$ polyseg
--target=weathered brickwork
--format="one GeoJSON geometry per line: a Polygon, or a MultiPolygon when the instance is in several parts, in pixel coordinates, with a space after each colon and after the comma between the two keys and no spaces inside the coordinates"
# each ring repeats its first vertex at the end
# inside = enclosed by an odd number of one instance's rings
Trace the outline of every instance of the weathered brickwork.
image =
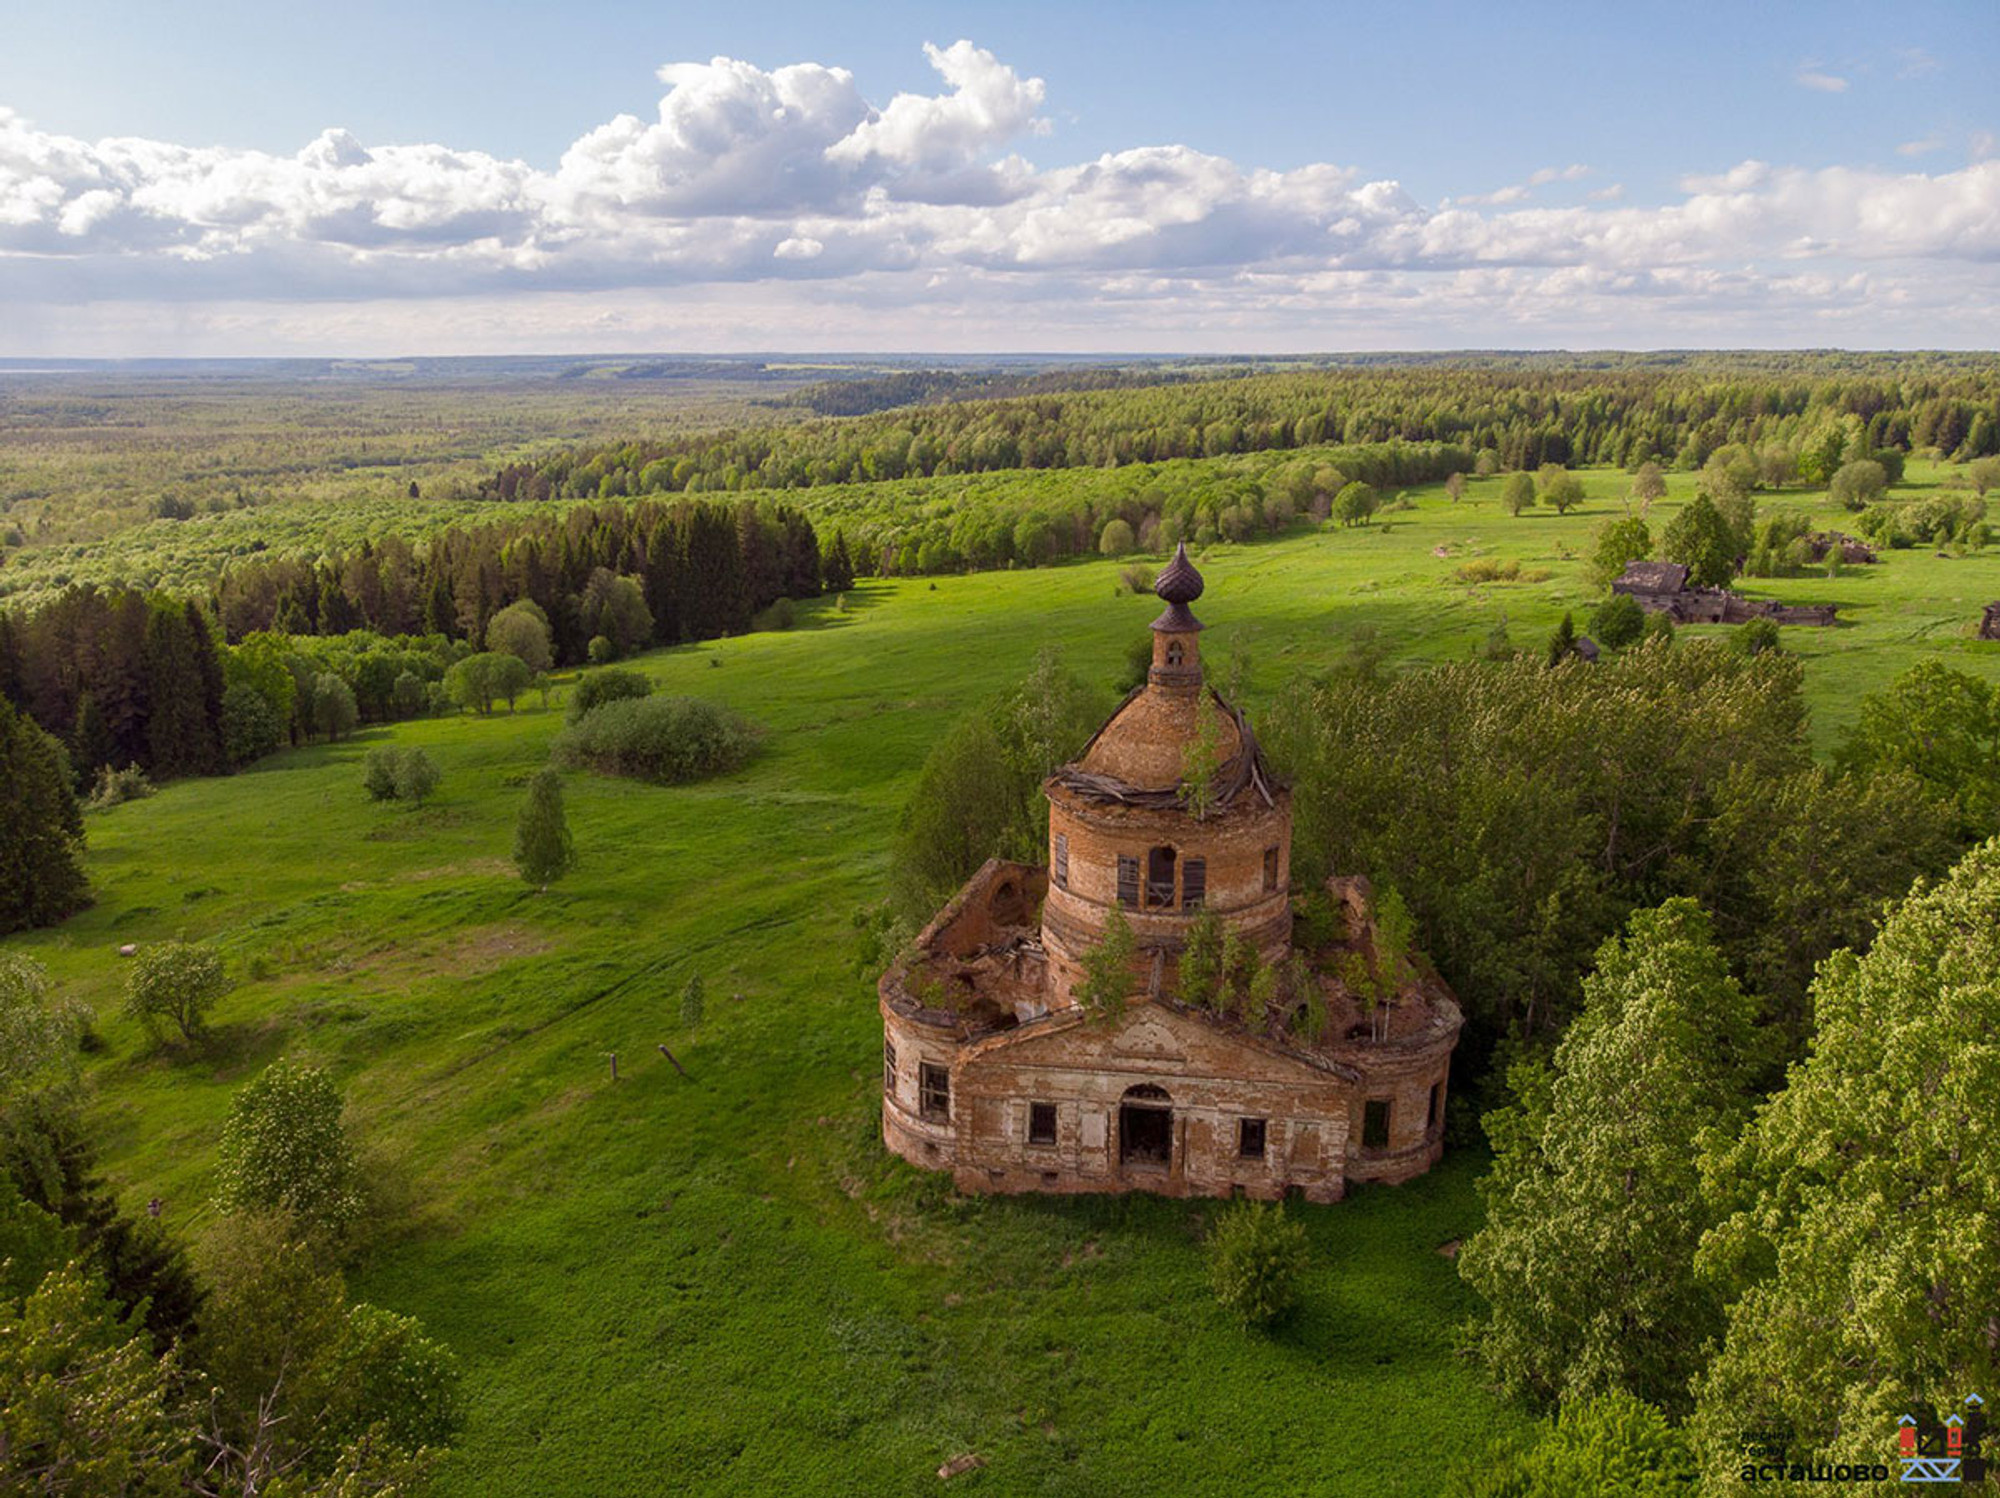
{"type": "Polygon", "coordinates": [[[1178,965],[1191,923],[1207,908],[1270,967],[1293,973],[1290,794],[1266,770],[1249,724],[1203,683],[1197,621],[1187,608],[1203,585],[1182,551],[1162,574],[1157,590],[1170,607],[1154,624],[1154,662],[1146,685],[1127,699],[1077,759],[1049,779],[1050,841],[1046,868],[994,860],[983,866],[882,979],[885,1144],[917,1165],[949,1171],[966,1191],[1111,1192],[1339,1199],[1351,1181],[1405,1181],[1440,1158],[1450,1059],[1461,1021],[1454,999],[1421,958],[1386,1007],[1368,1010],[1340,977],[1377,960],[1366,882],[1335,879],[1327,889],[1348,933],[1333,949],[1305,955],[1324,1027],[1308,1036],[1304,995],[1287,995],[1287,1019],[1252,1026],[1239,1015],[1181,1002],[1178,965]],[[1075,1000],[1083,963],[1117,910],[1136,938],[1126,1010],[1114,1020],[1085,1014],[1075,1000]],[[1208,796],[1188,797],[1188,770],[1209,759],[1208,796]]]}

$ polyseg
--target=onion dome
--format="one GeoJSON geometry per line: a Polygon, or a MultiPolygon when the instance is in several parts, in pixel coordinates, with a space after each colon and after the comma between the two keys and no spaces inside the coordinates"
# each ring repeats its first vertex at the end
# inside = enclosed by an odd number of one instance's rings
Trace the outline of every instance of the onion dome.
{"type": "Polygon", "coordinates": [[[1150,627],[1160,632],[1194,632],[1203,627],[1187,607],[1204,592],[1204,581],[1188,557],[1184,542],[1179,544],[1173,557],[1157,578],[1153,591],[1170,606],[1150,627]]]}

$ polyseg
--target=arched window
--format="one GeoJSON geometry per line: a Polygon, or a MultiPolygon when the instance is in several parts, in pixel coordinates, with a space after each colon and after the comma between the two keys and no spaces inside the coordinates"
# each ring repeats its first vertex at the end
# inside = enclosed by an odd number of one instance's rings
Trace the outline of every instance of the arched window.
{"type": "Polygon", "coordinates": [[[1185,652],[1184,643],[1176,639],[1168,642],[1166,653],[1166,664],[1170,667],[1180,667],[1184,662],[1185,652]]]}

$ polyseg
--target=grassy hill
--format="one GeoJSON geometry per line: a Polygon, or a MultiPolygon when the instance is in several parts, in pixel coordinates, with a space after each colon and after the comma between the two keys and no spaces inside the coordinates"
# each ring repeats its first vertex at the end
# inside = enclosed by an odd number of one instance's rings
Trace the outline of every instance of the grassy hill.
{"type": "MultiPolygon", "coordinates": [[[[1156,608],[1118,590],[1116,563],[871,584],[804,611],[800,628],[659,653],[641,663],[665,690],[715,697],[768,729],[764,754],[737,774],[681,789],[567,776],[580,867],[544,896],[525,888],[506,861],[522,788],[561,722],[556,711],[422,721],[276,757],[235,778],[184,783],[90,819],[90,868],[99,903],[58,930],[16,940],[97,1011],[106,1049],[89,1063],[109,1168],[130,1202],[161,1196],[171,1225],[200,1234],[218,1133],[232,1090],[282,1052],[331,1065],[390,1199],[388,1226],[354,1278],[358,1295],[420,1317],[463,1358],[471,1415],[444,1492],[935,1492],[940,1461],[975,1450],[991,1464],[952,1487],[1000,1492],[1231,1492],[1428,1493],[1438,1485],[1426,1456],[1476,1445],[1525,1417],[1494,1404],[1449,1342],[1470,1304],[1440,1246],[1476,1225],[1478,1156],[1462,1151],[1424,1180],[1305,1212],[1316,1258],[1302,1313],[1273,1339],[1244,1335],[1212,1303],[1198,1251],[1204,1204],[1150,1200],[975,1201],[883,1155],[875,1138],[880,1038],[870,977],[853,970],[852,915],[882,892],[889,835],[915,768],[952,717],[1020,679],[1045,641],[1106,688],[1156,608]],[[118,1010],[121,943],[180,935],[216,941],[239,981],[202,1056],[151,1055],[118,1010]],[[419,812],[367,802],[360,758],[388,741],[425,746],[445,773],[441,797],[419,812]],[[676,996],[694,971],[707,981],[707,1018],[684,1029],[676,996]]],[[[1506,517],[1485,480],[1458,506],[1429,489],[1379,527],[1214,549],[1202,559],[1210,663],[1247,656],[1252,711],[1292,673],[1324,667],[1369,630],[1393,662],[1464,655],[1504,616],[1516,642],[1537,648],[1564,609],[1589,606],[1579,558],[1626,476],[1595,471],[1583,513],[1506,517]],[[1544,581],[1471,587],[1449,578],[1480,556],[1549,573],[1544,581]]],[[[1783,633],[1803,659],[1822,747],[1871,691],[1926,652],[2000,680],[2000,649],[1966,638],[1982,604],[2000,596],[2000,556],[1901,551],[1840,575],[1749,585],[1774,597],[1838,602],[1851,625],[1783,633]]],[[[1687,492],[1681,475],[1654,528],[1687,492]]]]}

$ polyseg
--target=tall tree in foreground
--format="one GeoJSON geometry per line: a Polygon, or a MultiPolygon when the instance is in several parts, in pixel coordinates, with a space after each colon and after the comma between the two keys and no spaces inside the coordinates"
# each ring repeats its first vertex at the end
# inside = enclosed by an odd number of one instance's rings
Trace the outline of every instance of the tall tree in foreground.
{"type": "Polygon", "coordinates": [[[0,1401],[4,1401],[4,1424],[0,1424],[0,1490],[12,1493],[166,1495],[183,1492],[182,1479],[188,1475],[191,1442],[170,1408],[177,1379],[176,1356],[156,1357],[142,1329],[134,1328],[81,1265],[50,1271],[24,1300],[0,1304],[0,1401]]]}
{"type": "Polygon", "coordinates": [[[5,699],[0,697],[0,934],[59,921],[87,902],[88,888],[80,860],[83,829],[66,756],[59,743],[5,699]]]}
{"type": "Polygon", "coordinates": [[[1823,1462],[1886,1460],[1898,1418],[1920,1400],[1950,1412],[1966,1394],[2000,1389],[2000,1260],[1993,1226],[2000,1218],[2000,856],[2000,838],[1971,852],[1941,885],[1918,891],[1890,914],[1865,957],[1839,951],[1821,967],[1813,992],[1817,1032],[1811,1052],[1732,1149],[1716,1152],[1706,1168],[1719,1193],[1739,1206],[1702,1245],[1701,1265],[1734,1299],[1721,1349],[1697,1387],[1696,1435],[1713,1472],[1732,1472],[1741,1430],[1771,1430],[1823,1462]]]}
{"type": "Polygon", "coordinates": [[[1732,1131],[1748,1111],[1745,1084],[1756,1065],[1752,1002],[1731,977],[1700,906],[1687,898],[1634,914],[1624,937],[1607,940],[1584,987],[1585,1007],[1557,1048],[1552,1071],[1526,1062],[1512,1074],[1519,1100],[1487,1118],[1497,1157],[1483,1186],[1487,1224],[1467,1242],[1458,1262],[1461,1274],[1488,1302],[1478,1345],[1492,1372],[1513,1390],[1564,1401],[1624,1391],[1671,1409],[1686,1404],[1688,1384],[1721,1325],[1722,1303],[1693,1273],[1697,1246],[1712,1221],[1701,1197],[1694,1141],[1708,1129],[1732,1131]]]}
{"type": "Polygon", "coordinates": [[[524,880],[545,892],[548,885],[561,877],[574,864],[574,849],[563,806],[560,777],[553,769],[542,769],[533,777],[518,821],[513,858],[524,880]]]}

